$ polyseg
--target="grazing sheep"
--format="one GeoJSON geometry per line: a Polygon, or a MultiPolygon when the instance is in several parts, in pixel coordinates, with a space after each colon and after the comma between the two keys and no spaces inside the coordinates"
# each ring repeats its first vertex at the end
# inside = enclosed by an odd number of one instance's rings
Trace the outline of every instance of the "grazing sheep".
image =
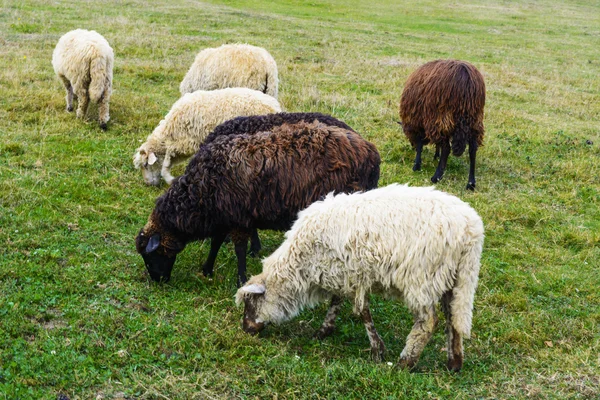
{"type": "Polygon", "coordinates": [[[211,90],[232,87],[245,87],[257,90],[276,98],[278,93],[278,74],[276,62],[273,58],[264,48],[243,44],[229,44],[214,48],[207,48],[198,53],[192,65],[180,85],[181,95],[199,90],[211,90]]]}
{"type": "MultiPolygon", "coordinates": [[[[227,234],[231,235],[238,261],[238,285],[246,281],[246,250],[248,235],[255,229],[287,230],[300,210],[330,192],[350,192],[375,188],[378,182],[380,157],[375,147],[352,130],[322,123],[314,119],[314,114],[307,114],[311,119],[298,120],[298,114],[292,114],[295,122],[278,125],[269,130],[235,135],[222,135],[203,145],[188,165],[185,174],[175,180],[166,193],[159,197],[147,223],[136,238],[136,248],[143,258],[150,276],[157,281],[169,279],[176,255],[191,241],[211,237],[211,249],[203,268],[204,275],[211,275],[217,253],[227,234]]],[[[247,117],[262,121],[280,116],[247,117]]]]}
{"type": "Polygon", "coordinates": [[[483,144],[484,130],[485,83],[482,75],[471,63],[455,60],[436,60],[423,65],[410,75],[403,90],[400,106],[400,115],[404,132],[416,151],[416,156],[413,171],[421,170],[421,154],[423,146],[429,143],[436,144],[436,153],[434,158],[440,157],[437,169],[431,180],[434,184],[442,179],[450,151],[456,156],[461,155],[469,144],[470,169],[467,190],[474,190],[476,185],[475,174],[475,164],[477,148],[483,144]]]}
{"type": "Polygon", "coordinates": [[[331,299],[331,307],[322,326],[315,336],[322,338],[332,333],[342,297],[353,301],[353,311],[362,317],[368,334],[374,359],[383,360],[385,346],[374,327],[369,308],[369,294],[375,291],[391,297],[402,298],[415,317],[415,322],[400,358],[402,367],[413,367],[432,334],[437,319],[435,306],[440,300],[446,317],[448,368],[454,371],[460,370],[463,359],[462,337],[470,336],[474,295],[477,283],[484,233],[482,221],[471,207],[454,196],[429,188],[416,188],[395,184],[365,193],[331,195],[300,212],[284,243],[270,256],[263,261],[263,272],[251,278],[237,293],[236,303],[245,302],[243,330],[254,334],[262,330],[267,322],[281,323],[294,317],[305,307],[311,307],[326,299],[331,299]]]}
{"type": "Polygon", "coordinates": [[[205,138],[215,127],[224,122],[235,117],[273,113],[282,111],[277,99],[258,91],[246,88],[228,88],[214,91],[198,91],[184,95],[174,104],[169,112],[165,117],[137,150],[133,160],[135,168],[142,170],[143,177],[146,183],[152,185],[159,185],[161,175],[169,185],[174,179],[170,171],[173,165],[183,162],[197,151],[205,138]]]}
{"type": "Polygon", "coordinates": [[[73,100],[74,94],[78,100],[77,117],[83,119],[86,114],[90,100],[98,104],[99,122],[101,129],[106,130],[109,119],[109,101],[112,91],[112,71],[114,60],[113,50],[103,36],[96,32],[81,29],[77,29],[67,33],[61,37],[53,53],[52,62],[55,72],[66,88],[67,111],[71,112],[73,108],[73,100]]]}

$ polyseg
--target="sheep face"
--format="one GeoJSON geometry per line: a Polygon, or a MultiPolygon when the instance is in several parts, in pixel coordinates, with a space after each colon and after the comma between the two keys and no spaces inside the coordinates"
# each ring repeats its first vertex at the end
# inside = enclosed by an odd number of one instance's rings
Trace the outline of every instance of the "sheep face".
{"type": "Polygon", "coordinates": [[[240,303],[243,299],[244,303],[244,315],[242,323],[242,329],[249,334],[256,335],[265,328],[265,321],[261,320],[258,316],[265,299],[265,288],[264,284],[255,284],[247,284],[238,290],[237,297],[237,302],[240,303]]]}
{"type": "Polygon", "coordinates": [[[161,180],[161,167],[162,163],[154,152],[147,152],[147,150],[140,148],[134,157],[134,165],[136,169],[141,169],[144,181],[149,185],[158,186],[161,180]]]}
{"type": "Polygon", "coordinates": [[[182,250],[185,245],[168,235],[161,235],[161,233],[149,233],[142,229],[136,238],[136,250],[141,254],[148,272],[153,280],[159,282],[166,282],[170,280],[171,272],[176,259],[176,254],[182,250]]]}

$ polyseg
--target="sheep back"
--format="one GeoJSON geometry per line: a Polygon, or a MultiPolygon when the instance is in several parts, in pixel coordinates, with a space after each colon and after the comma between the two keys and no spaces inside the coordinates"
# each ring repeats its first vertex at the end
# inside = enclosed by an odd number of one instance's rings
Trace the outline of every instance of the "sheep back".
{"type": "Polygon", "coordinates": [[[483,145],[484,127],[483,123],[485,99],[485,83],[483,77],[476,67],[466,61],[452,60],[435,60],[421,66],[409,76],[403,91],[400,106],[400,113],[404,132],[412,145],[416,145],[418,135],[425,135],[424,144],[430,143],[439,144],[452,138],[452,150],[455,155],[461,155],[468,141],[466,136],[472,134],[470,130],[475,131],[475,136],[478,146],[483,145]]]}
{"type": "Polygon", "coordinates": [[[219,125],[207,137],[204,143],[211,143],[215,138],[228,135],[253,134],[260,132],[270,131],[274,128],[285,124],[294,125],[303,122],[311,123],[317,121],[327,126],[338,127],[350,131],[355,131],[345,123],[329,115],[318,113],[289,113],[281,112],[273,114],[234,118],[219,125]]]}
{"type": "Polygon", "coordinates": [[[268,51],[263,48],[244,44],[229,44],[214,48],[207,48],[198,53],[194,62],[186,74],[180,85],[181,95],[198,90],[212,90],[230,87],[245,87],[261,91],[276,98],[278,94],[278,77],[277,64],[268,51]]]}

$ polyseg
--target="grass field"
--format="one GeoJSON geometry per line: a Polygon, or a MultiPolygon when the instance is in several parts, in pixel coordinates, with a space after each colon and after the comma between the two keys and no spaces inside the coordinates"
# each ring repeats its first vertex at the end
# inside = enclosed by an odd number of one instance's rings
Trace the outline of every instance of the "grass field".
{"type": "MultiPolygon", "coordinates": [[[[599,398],[600,389],[600,4],[596,1],[390,1],[209,1],[4,1],[0,8],[0,399],[55,399],[61,394],[71,399],[338,398],[492,399],[599,398]],[[369,342],[361,321],[344,306],[335,336],[320,342],[310,339],[325,313],[325,306],[306,312],[287,324],[268,327],[260,337],[247,336],[240,328],[241,309],[235,306],[235,257],[231,243],[220,252],[214,281],[204,279],[199,268],[208,252],[208,243],[190,244],[177,259],[171,282],[161,285],[150,282],[132,241],[164,188],[147,187],[131,163],[134,151],[178,99],[178,86],[197,52],[203,48],[233,42],[247,42],[267,48],[279,63],[281,102],[287,111],[319,111],[339,117],[377,145],[383,159],[380,186],[395,182],[426,186],[435,169],[431,147],[424,152],[423,171],[411,172],[414,153],[397,124],[399,98],[406,78],[420,63],[439,58],[468,59],[484,74],[487,86],[485,146],[479,150],[476,192],[465,191],[469,164],[466,158],[450,158],[446,175],[437,187],[469,202],[482,215],[487,231],[475,308],[472,339],[465,342],[466,365],[458,375],[446,371],[443,326],[439,324],[414,373],[370,361],[369,342]],[[101,132],[92,106],[88,123],[65,111],[64,90],[51,68],[51,53],[60,35],[74,28],[96,29],[107,38],[116,54],[110,128],[101,132]]],[[[388,348],[388,361],[396,363],[413,320],[404,306],[399,303],[374,297],[372,304],[373,319],[388,348]]],[[[262,232],[264,257],[282,243],[282,233],[262,232]]],[[[260,271],[259,259],[249,260],[250,274],[260,271]]]]}

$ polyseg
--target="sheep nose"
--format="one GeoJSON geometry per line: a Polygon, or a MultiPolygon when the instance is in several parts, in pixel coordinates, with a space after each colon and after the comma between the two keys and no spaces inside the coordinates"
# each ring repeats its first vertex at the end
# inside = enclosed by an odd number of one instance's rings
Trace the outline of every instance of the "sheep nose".
{"type": "Polygon", "coordinates": [[[262,331],[264,327],[264,323],[262,322],[258,323],[250,320],[250,319],[245,318],[243,321],[242,328],[245,332],[251,334],[251,335],[255,335],[262,331]]]}

